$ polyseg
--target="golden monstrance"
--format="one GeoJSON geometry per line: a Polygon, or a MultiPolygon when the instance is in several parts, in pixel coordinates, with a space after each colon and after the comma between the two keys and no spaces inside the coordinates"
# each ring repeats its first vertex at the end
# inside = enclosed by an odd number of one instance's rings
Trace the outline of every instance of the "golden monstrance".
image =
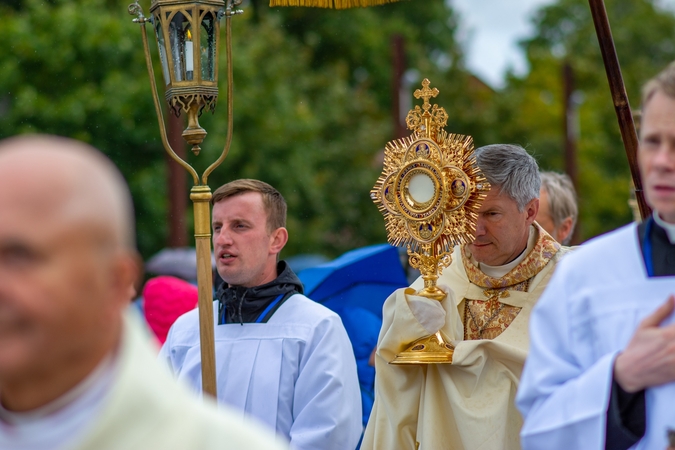
{"type": "MultiPolygon", "coordinates": [[[[437,88],[429,89],[430,81],[424,78],[421,88],[414,92],[415,98],[424,100],[422,107],[418,106],[408,112],[406,123],[412,134],[408,137],[390,142],[386,144],[383,171],[371,192],[371,197],[385,217],[388,242],[396,246],[407,246],[410,265],[420,270],[425,285],[416,295],[439,301],[446,297],[446,293],[435,284],[439,275],[452,261],[453,246],[471,243],[474,238],[478,210],[490,186],[476,165],[472,137],[448,133],[444,130],[448,117],[444,108],[429,103],[429,99],[437,96],[439,92],[437,88]]],[[[435,335],[425,336],[413,342],[389,364],[415,364],[452,363],[454,348],[439,330],[435,335]]]]}

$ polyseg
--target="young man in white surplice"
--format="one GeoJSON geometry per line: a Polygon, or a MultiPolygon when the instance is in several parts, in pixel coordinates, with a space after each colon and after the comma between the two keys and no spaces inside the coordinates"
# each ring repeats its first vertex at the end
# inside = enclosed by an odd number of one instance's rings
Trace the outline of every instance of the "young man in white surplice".
{"type": "MultiPolygon", "coordinates": [[[[261,181],[244,179],[228,183],[214,191],[212,221],[214,249],[217,269],[225,284],[218,289],[214,306],[218,400],[233,406],[243,414],[255,417],[290,440],[294,449],[353,450],[358,443],[361,432],[361,401],[354,354],[347,334],[338,315],[304,296],[301,282],[284,261],[278,261],[278,255],[288,240],[285,200],[275,188],[261,181]]],[[[201,389],[201,365],[197,311],[193,311],[179,318],[169,332],[162,354],[178,377],[185,380],[196,389],[201,389]]]]}

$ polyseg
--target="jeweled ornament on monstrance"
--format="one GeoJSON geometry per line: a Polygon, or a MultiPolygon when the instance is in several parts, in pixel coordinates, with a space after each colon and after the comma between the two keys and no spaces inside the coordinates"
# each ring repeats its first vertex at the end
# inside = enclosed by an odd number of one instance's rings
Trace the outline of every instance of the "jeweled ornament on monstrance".
{"type": "MultiPolygon", "coordinates": [[[[410,110],[406,118],[407,127],[414,132],[408,137],[390,142],[386,145],[383,171],[371,192],[371,197],[385,217],[388,240],[394,246],[407,246],[411,266],[420,270],[425,286],[414,294],[439,301],[446,297],[446,293],[436,285],[440,272],[452,262],[453,246],[471,243],[474,238],[478,210],[490,186],[476,165],[472,137],[448,133],[444,130],[448,117],[444,108],[429,103],[429,99],[438,96],[438,89],[429,89],[430,81],[424,78],[421,88],[414,92],[415,98],[424,100],[423,105],[410,110]]],[[[414,341],[390,363],[401,364],[451,363],[454,348],[440,332],[414,341]]]]}

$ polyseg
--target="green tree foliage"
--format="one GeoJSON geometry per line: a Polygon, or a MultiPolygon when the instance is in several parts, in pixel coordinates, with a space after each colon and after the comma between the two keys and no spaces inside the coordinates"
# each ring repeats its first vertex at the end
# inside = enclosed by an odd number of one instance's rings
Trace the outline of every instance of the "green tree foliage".
{"type": "MultiPolygon", "coordinates": [[[[259,178],[279,188],[288,200],[291,239],[285,253],[322,252],[333,256],[351,248],[385,240],[383,219],[369,198],[369,192],[382,168],[376,157],[392,134],[390,96],[391,74],[390,37],[394,32],[405,36],[407,62],[442,91],[437,101],[448,109],[453,130],[478,128],[479,117],[473,108],[471,79],[462,68],[462,54],[454,39],[456,19],[451,9],[441,0],[427,0],[423,9],[413,2],[352,11],[327,11],[308,9],[270,9],[262,0],[244,5],[246,13],[233,19],[234,74],[234,137],[231,152],[223,165],[212,174],[209,184],[213,187],[239,177],[259,178]]],[[[121,168],[131,186],[137,212],[139,247],[146,258],[164,245],[166,233],[166,169],[146,71],[138,25],[132,23],[124,2],[109,0],[17,0],[1,5],[0,40],[11,45],[0,46],[0,137],[29,132],[55,133],[87,141],[109,155],[121,168]]],[[[214,115],[204,113],[200,122],[209,133],[200,156],[188,160],[201,170],[221,151],[226,138],[226,86],[224,45],[221,45],[219,107],[214,115]]],[[[157,53],[153,35],[149,35],[151,51],[157,53]]],[[[141,2],[148,14],[149,1],[141,2]]]]}
{"type": "MultiPolygon", "coordinates": [[[[530,66],[528,74],[521,77],[510,75],[507,84],[495,102],[495,123],[492,139],[499,141],[516,142],[526,146],[537,158],[544,169],[562,171],[564,167],[563,156],[563,93],[562,66],[565,60],[572,65],[576,80],[576,89],[580,92],[578,158],[582,237],[588,238],[615,228],[633,219],[628,206],[630,175],[596,35],[587,0],[561,0],[541,9],[534,18],[536,34],[522,43],[530,66]]],[[[675,18],[671,13],[658,9],[653,0],[605,0],[606,6],[631,106],[634,110],[639,108],[641,85],[667,65],[675,57],[675,41],[673,37],[675,18]]]]}
{"type": "Polygon", "coordinates": [[[161,236],[166,233],[163,210],[166,205],[164,190],[164,168],[158,155],[160,147],[142,52],[139,48],[140,35],[130,27],[124,9],[114,16],[111,11],[121,8],[118,2],[98,0],[69,1],[65,0],[44,1],[25,0],[0,9],[4,24],[0,29],[0,39],[7,43],[0,51],[0,137],[23,133],[48,133],[68,136],[91,143],[109,155],[121,168],[132,188],[137,212],[139,244],[143,250],[161,246],[161,236]]]}
{"type": "MultiPolygon", "coordinates": [[[[449,111],[449,130],[473,135],[477,146],[497,142],[519,142],[536,155],[543,168],[562,170],[562,62],[568,60],[574,67],[578,89],[581,93],[579,154],[581,217],[584,239],[630,221],[627,204],[629,175],[587,0],[561,0],[540,10],[534,19],[536,35],[522,43],[531,68],[526,76],[509,75],[506,87],[496,94],[464,70],[462,50],[455,39],[458,18],[443,0],[408,1],[375,8],[339,11],[302,8],[270,9],[264,0],[250,0],[243,15],[233,18],[234,74],[234,140],[228,159],[210,178],[212,188],[237,177],[256,177],[277,186],[288,199],[290,240],[286,253],[320,252],[334,256],[348,249],[385,240],[383,220],[367,195],[382,168],[377,156],[392,135],[391,102],[391,35],[398,34],[405,38],[407,65],[442,91],[436,101],[449,111]]],[[[0,137],[32,132],[54,133],[81,139],[103,150],[120,166],[131,187],[137,212],[139,247],[146,258],[164,245],[166,234],[166,169],[137,25],[132,23],[124,2],[113,0],[11,0],[0,4],[0,38],[6,45],[0,46],[0,137]]],[[[606,0],[607,7],[632,107],[638,107],[640,85],[674,57],[674,16],[657,8],[652,0],[606,0]]],[[[225,141],[225,54],[221,44],[219,108],[214,115],[206,114],[200,120],[209,133],[201,156],[189,158],[201,170],[220,152],[225,141]]],[[[153,35],[149,36],[152,52],[157,53],[153,35]]]]}

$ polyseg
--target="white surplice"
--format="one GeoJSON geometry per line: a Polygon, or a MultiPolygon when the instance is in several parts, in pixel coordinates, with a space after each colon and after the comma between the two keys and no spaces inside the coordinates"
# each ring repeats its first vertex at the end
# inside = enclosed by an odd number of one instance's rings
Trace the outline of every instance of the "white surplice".
{"type": "MultiPolygon", "coordinates": [[[[215,326],[215,340],[218,400],[232,406],[246,415],[254,416],[290,440],[294,449],[354,450],[362,432],[360,394],[355,359],[349,339],[338,315],[300,294],[296,294],[285,301],[267,323],[234,323],[215,326]]],[[[167,360],[175,374],[197,390],[201,390],[201,362],[199,341],[198,312],[194,310],[180,317],[171,329],[160,356],[167,360]]],[[[214,302],[214,316],[217,317],[217,302],[214,302]]]]}
{"type": "MultiPolygon", "coordinates": [[[[675,277],[648,278],[637,236],[636,224],[632,224],[587,243],[562,261],[542,297],[533,311],[530,326],[530,351],[525,367],[517,399],[518,406],[525,418],[521,436],[523,449],[604,449],[606,420],[615,357],[628,343],[641,320],[656,310],[675,290],[675,277]]],[[[663,449],[667,447],[666,428],[675,428],[675,382],[646,390],[647,425],[645,437],[635,445],[636,449],[663,449]]]]}

